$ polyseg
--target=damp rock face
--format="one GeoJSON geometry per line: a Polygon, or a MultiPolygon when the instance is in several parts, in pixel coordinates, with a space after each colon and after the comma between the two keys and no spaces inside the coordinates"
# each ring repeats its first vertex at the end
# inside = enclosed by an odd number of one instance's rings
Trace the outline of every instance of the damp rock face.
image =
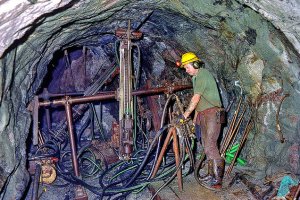
{"type": "MultiPolygon", "coordinates": [[[[242,153],[260,178],[281,171],[288,171],[299,174],[299,150],[300,84],[300,80],[299,32],[299,25],[294,23],[299,21],[299,4],[295,1],[281,1],[271,2],[266,0],[257,2],[251,1],[201,1],[197,0],[177,1],[96,1],[66,1],[23,1],[19,4],[12,0],[0,3],[0,29],[1,33],[0,42],[0,189],[0,199],[20,199],[24,195],[29,179],[26,167],[26,142],[31,142],[31,116],[27,108],[34,95],[41,89],[42,84],[49,74],[50,68],[59,66],[51,63],[55,53],[77,47],[89,49],[86,63],[95,64],[87,73],[93,73],[100,67],[94,66],[100,64],[108,66],[115,60],[114,33],[117,27],[127,28],[128,22],[131,18],[131,29],[138,29],[144,33],[143,39],[135,42],[140,48],[142,60],[141,87],[146,85],[147,80],[151,80],[153,86],[158,86],[166,82],[178,83],[191,81],[184,71],[174,67],[182,52],[192,51],[197,53],[218,81],[224,106],[228,105],[231,100],[236,99],[229,114],[231,118],[240,95],[251,106],[254,125],[242,153]],[[279,141],[278,124],[285,139],[283,144],[279,141]],[[16,11],[9,14],[8,10],[16,11]],[[282,100],[287,93],[289,96],[282,100]],[[95,63],[92,59],[99,59],[95,63]]],[[[78,81],[74,87],[78,90],[82,89],[87,77],[78,76],[78,81]]],[[[69,85],[65,82],[52,82],[52,88],[63,88],[69,85]]],[[[82,66],[82,58],[71,60],[71,66],[82,66]]],[[[61,73],[69,80],[68,71],[63,69],[61,73]]],[[[163,108],[163,99],[158,101],[163,108]]],[[[82,73],[82,68],[78,67],[78,73],[82,73]]]]}

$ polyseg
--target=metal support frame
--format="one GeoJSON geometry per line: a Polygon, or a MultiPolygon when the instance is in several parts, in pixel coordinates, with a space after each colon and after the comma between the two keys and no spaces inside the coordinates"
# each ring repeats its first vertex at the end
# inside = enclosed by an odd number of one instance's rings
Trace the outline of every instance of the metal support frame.
{"type": "MultiPolygon", "coordinates": [[[[175,156],[176,168],[178,168],[180,164],[180,154],[179,150],[178,137],[176,131],[176,130],[173,126],[169,131],[166,137],[165,141],[163,145],[157,161],[155,165],[154,170],[151,176],[151,178],[154,178],[162,162],[164,155],[171,140],[173,137],[173,149],[175,156]]],[[[182,174],[182,170],[180,167],[177,171],[177,174],[179,191],[183,191],[182,174]]]]}

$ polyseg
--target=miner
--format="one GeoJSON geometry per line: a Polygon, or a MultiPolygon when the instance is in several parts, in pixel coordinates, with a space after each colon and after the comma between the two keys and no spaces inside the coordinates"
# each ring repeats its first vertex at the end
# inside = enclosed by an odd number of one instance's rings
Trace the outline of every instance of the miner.
{"type": "Polygon", "coordinates": [[[193,90],[193,97],[192,97],[188,107],[183,115],[179,116],[179,121],[186,120],[195,109],[195,120],[197,141],[200,141],[200,132],[201,134],[201,140],[208,162],[208,170],[206,175],[199,178],[201,185],[209,189],[217,190],[222,188],[222,181],[224,173],[224,159],[221,158],[217,143],[220,133],[224,115],[224,110],[222,107],[220,96],[216,82],[212,74],[208,70],[204,68],[204,62],[198,58],[193,52],[188,52],[182,55],[180,67],[183,67],[188,74],[192,76],[193,90]]]}

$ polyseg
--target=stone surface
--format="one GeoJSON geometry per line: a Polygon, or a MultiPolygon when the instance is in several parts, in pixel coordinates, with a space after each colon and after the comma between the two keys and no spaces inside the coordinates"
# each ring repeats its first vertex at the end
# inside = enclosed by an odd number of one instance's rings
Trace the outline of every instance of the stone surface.
{"type": "Polygon", "coordinates": [[[2,55],[6,48],[10,46],[14,41],[21,38],[34,24],[39,23],[43,20],[43,16],[51,15],[52,12],[58,9],[67,5],[71,1],[67,0],[59,0],[49,1],[39,0],[34,3],[29,2],[31,1],[25,0],[14,1],[8,0],[3,0],[0,3],[0,16],[1,20],[0,27],[0,31],[2,32],[0,40],[0,55],[2,55]]]}
{"type": "Polygon", "coordinates": [[[300,54],[300,47],[299,38],[300,28],[297,22],[300,22],[300,2],[296,0],[288,0],[282,1],[278,0],[274,1],[268,0],[259,1],[251,0],[240,0],[240,2],[250,7],[254,10],[260,13],[267,19],[271,22],[286,35],[289,40],[295,47],[300,54]]]}
{"type": "MultiPolygon", "coordinates": [[[[185,72],[174,67],[175,60],[179,58],[181,53],[188,51],[196,52],[216,78],[222,91],[223,104],[226,106],[230,100],[239,98],[242,89],[242,95],[249,98],[253,104],[255,125],[247,141],[242,153],[248,160],[248,164],[257,170],[257,175],[261,177],[272,174],[277,170],[284,170],[299,174],[299,167],[296,163],[299,158],[295,144],[299,143],[300,87],[299,25],[294,23],[299,21],[299,4],[296,0],[292,1],[200,1],[196,0],[180,1],[72,1],[18,1],[9,0],[0,2],[0,43],[0,148],[0,188],[5,189],[0,195],[2,199],[20,199],[29,180],[25,169],[26,159],[26,139],[31,140],[29,129],[31,122],[30,115],[26,108],[49,75],[50,68],[59,66],[52,62],[57,57],[56,53],[67,49],[88,47],[99,62],[89,61],[90,65],[103,63],[108,66],[115,59],[114,44],[114,30],[119,27],[126,28],[130,17],[133,28],[138,28],[145,33],[143,39],[135,42],[140,46],[142,58],[141,86],[144,86],[147,79],[158,85],[168,81],[178,83],[182,81],[188,82],[191,80],[185,77],[185,72]],[[275,117],[279,104],[278,98],[287,92],[291,95],[281,104],[280,121],[286,141],[283,145],[278,140],[275,117]]],[[[83,68],[73,66],[81,66],[82,61],[75,59],[71,66],[77,73],[83,68]]],[[[69,80],[70,71],[62,69],[57,72],[69,80]]],[[[78,76],[79,81],[74,85],[78,90],[83,88],[82,76],[78,76]]],[[[161,96],[158,101],[159,109],[163,108],[165,100],[161,96]]],[[[66,84],[56,82],[51,86],[65,89],[59,84],[66,84]]],[[[94,73],[100,66],[96,66],[88,71],[94,73]]],[[[235,103],[229,117],[234,112],[235,103]]]]}

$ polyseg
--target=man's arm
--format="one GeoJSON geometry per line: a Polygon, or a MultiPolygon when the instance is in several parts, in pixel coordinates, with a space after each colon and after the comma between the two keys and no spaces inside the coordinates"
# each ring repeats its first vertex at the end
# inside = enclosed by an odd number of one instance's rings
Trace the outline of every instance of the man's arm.
{"type": "Polygon", "coordinates": [[[187,109],[184,114],[183,114],[185,118],[188,118],[189,116],[193,111],[196,107],[199,101],[200,101],[200,97],[202,97],[198,94],[194,94],[187,109]]]}

